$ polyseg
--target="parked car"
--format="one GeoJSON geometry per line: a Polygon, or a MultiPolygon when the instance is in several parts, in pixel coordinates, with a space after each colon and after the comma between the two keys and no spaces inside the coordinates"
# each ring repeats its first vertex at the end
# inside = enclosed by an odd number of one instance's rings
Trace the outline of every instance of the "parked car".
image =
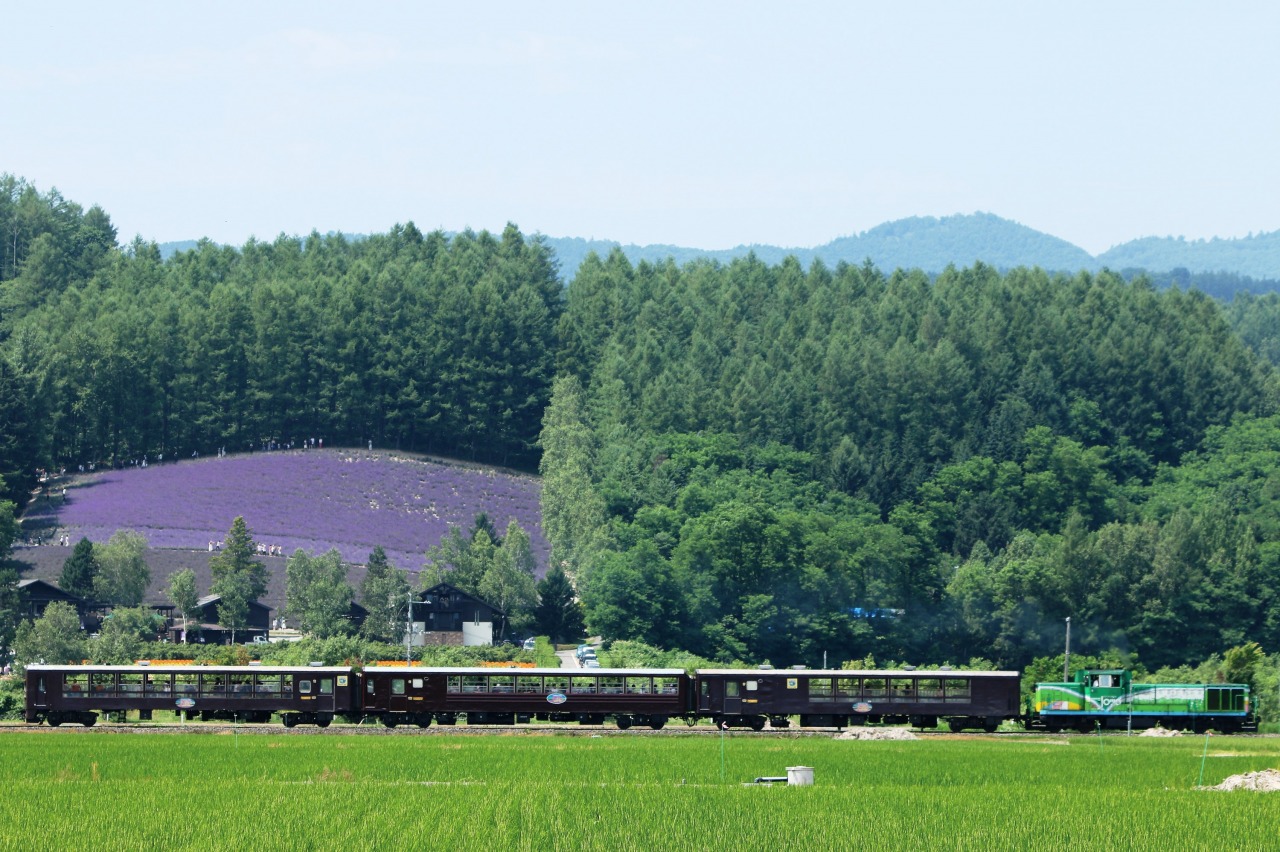
{"type": "Polygon", "coordinates": [[[535,650],[536,644],[535,639],[532,637],[525,639],[522,644],[523,650],[530,651],[535,650]]]}

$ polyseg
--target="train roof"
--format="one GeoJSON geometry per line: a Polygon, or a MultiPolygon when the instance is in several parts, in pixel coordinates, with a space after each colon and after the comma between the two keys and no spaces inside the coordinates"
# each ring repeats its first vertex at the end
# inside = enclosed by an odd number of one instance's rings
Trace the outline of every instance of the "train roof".
{"type": "Polygon", "coordinates": [[[896,669],[890,670],[806,669],[696,669],[697,676],[788,676],[853,677],[953,677],[960,676],[974,678],[1021,677],[1021,673],[1016,671],[1000,671],[949,669],[896,669]]]}
{"type": "Polygon", "coordinates": [[[98,664],[79,665],[73,664],[58,665],[54,664],[33,664],[26,667],[28,671],[118,672],[129,673],[159,672],[168,673],[199,672],[252,673],[256,672],[281,673],[318,672],[327,673],[350,674],[354,668],[347,666],[310,666],[306,665],[280,666],[253,665],[249,666],[201,665],[184,664],[176,665],[153,664],[145,665],[120,665],[98,664]]]}
{"type": "Polygon", "coordinates": [[[684,676],[687,672],[683,669],[619,668],[566,668],[488,667],[433,667],[411,666],[372,666],[365,668],[365,672],[427,673],[432,674],[471,675],[527,675],[550,676],[658,676],[670,677],[684,676]]]}

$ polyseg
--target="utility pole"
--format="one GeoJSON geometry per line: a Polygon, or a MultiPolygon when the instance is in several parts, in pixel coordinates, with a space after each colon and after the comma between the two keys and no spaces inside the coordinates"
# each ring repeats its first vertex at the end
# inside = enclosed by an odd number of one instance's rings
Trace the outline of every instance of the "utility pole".
{"type": "Polygon", "coordinates": [[[406,623],[406,666],[411,665],[412,616],[413,594],[411,589],[407,594],[406,623]]]}
{"type": "Polygon", "coordinates": [[[1071,617],[1066,617],[1066,635],[1064,661],[1064,683],[1070,680],[1069,668],[1070,650],[1070,637],[1071,617]]]}

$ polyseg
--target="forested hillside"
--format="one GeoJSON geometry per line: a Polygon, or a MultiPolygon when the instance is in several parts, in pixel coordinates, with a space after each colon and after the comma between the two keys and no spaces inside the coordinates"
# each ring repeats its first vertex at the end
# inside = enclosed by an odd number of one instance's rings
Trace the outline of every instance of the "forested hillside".
{"type": "Polygon", "coordinates": [[[795,259],[632,263],[621,250],[586,256],[570,281],[562,280],[547,244],[518,231],[423,235],[410,223],[358,241],[315,235],[230,248],[203,242],[164,261],[155,245],[140,241],[117,251],[109,218],[13,180],[0,195],[0,230],[7,247],[0,273],[0,415],[6,419],[0,462],[12,499],[22,499],[36,466],[106,464],[320,438],[332,445],[367,443],[542,469],[544,529],[555,561],[575,580],[592,630],[718,658],[798,663],[860,659],[963,663],[976,656],[1014,667],[1061,647],[1063,619],[1070,616],[1078,651],[1133,653],[1150,667],[1200,660],[1246,641],[1280,644],[1280,523],[1271,507],[1280,473],[1280,401],[1274,368],[1279,311],[1274,297],[1239,299],[1226,308],[1204,294],[1105,272],[1066,274],[974,264],[937,273],[795,259]]]}

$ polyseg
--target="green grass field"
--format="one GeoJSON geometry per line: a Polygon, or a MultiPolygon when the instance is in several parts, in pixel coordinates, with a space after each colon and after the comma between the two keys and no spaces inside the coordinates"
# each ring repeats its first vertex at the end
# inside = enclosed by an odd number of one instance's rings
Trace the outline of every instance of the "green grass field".
{"type": "MultiPolygon", "coordinates": [[[[62,732],[0,734],[0,849],[627,849],[1241,849],[1276,848],[1280,843],[1280,793],[1197,791],[1205,738],[935,739],[911,742],[839,741],[823,737],[468,735],[438,736],[123,734],[62,732]],[[814,787],[743,786],[758,776],[781,776],[794,764],[815,767],[814,787]]],[[[1210,786],[1233,774],[1280,766],[1280,740],[1214,737],[1208,743],[1203,782],[1210,786]]]]}

